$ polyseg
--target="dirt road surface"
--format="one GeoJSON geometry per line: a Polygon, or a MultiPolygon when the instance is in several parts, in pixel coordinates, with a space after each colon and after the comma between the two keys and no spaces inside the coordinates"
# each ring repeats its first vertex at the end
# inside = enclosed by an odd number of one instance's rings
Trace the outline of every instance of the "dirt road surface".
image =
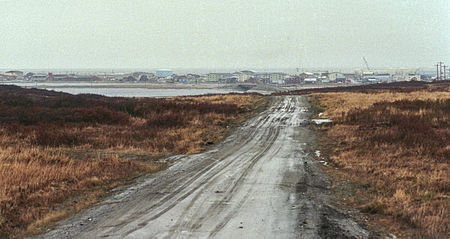
{"type": "Polygon", "coordinates": [[[274,98],[271,107],[245,123],[223,142],[204,153],[187,156],[174,156],[170,158],[172,165],[167,170],[141,178],[135,185],[119,189],[107,200],[64,221],[54,230],[37,238],[259,238],[367,238],[370,233],[330,204],[331,197],[327,178],[321,171],[318,162],[313,159],[311,149],[314,145],[314,134],[309,128],[309,105],[304,97],[291,96],[274,98]]]}

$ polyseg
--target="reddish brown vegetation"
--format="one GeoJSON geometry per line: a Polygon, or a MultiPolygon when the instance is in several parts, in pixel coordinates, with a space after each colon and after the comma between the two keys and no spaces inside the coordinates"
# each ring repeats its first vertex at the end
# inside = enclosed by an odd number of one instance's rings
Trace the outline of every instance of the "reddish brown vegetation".
{"type": "Polygon", "coordinates": [[[450,99],[442,99],[440,100],[403,100],[391,102],[382,102],[376,103],[368,109],[360,110],[355,109],[348,112],[338,121],[340,124],[355,125],[359,126],[357,136],[362,138],[364,143],[363,147],[370,149],[374,149],[385,144],[392,144],[400,146],[406,149],[413,154],[420,152],[420,156],[429,156],[437,161],[444,162],[450,158],[450,150],[446,149],[450,135],[449,127],[450,123],[449,119],[450,99]]]}
{"type": "Polygon", "coordinates": [[[379,215],[375,219],[396,232],[397,236],[403,237],[434,238],[445,238],[449,232],[450,169],[449,165],[450,151],[449,139],[450,133],[450,94],[447,88],[440,91],[417,91],[413,93],[385,92],[375,92],[371,94],[359,93],[331,93],[314,95],[326,108],[324,116],[332,118],[334,123],[326,127],[326,136],[322,140],[322,149],[329,152],[329,159],[339,170],[330,170],[345,179],[349,179],[360,184],[358,191],[351,199],[353,205],[360,207],[362,211],[379,215]]]}
{"type": "MultiPolygon", "coordinates": [[[[139,99],[127,98],[111,98],[92,95],[84,95],[76,96],[62,93],[50,92],[45,92],[37,90],[21,90],[13,86],[0,88],[0,123],[11,134],[18,135],[23,140],[31,144],[41,146],[77,146],[90,145],[96,148],[132,147],[155,152],[161,152],[161,144],[164,144],[165,151],[172,151],[185,154],[189,149],[178,148],[174,145],[170,148],[171,142],[178,141],[173,138],[168,141],[158,142],[163,137],[160,130],[177,130],[192,126],[193,122],[200,121],[196,127],[209,128],[205,123],[215,124],[217,120],[233,117],[244,112],[240,105],[233,103],[219,103],[201,102],[193,100],[181,100],[146,98],[139,99]],[[202,118],[211,119],[206,123],[202,118]]],[[[205,137],[204,141],[212,141],[205,137]]]]}
{"type": "Polygon", "coordinates": [[[171,99],[137,98],[112,98],[95,95],[75,95],[35,89],[24,89],[13,86],[0,86],[0,237],[7,235],[13,236],[39,232],[50,222],[65,216],[70,213],[92,204],[108,189],[143,173],[154,172],[166,166],[148,159],[167,152],[192,153],[201,151],[205,145],[215,142],[223,138],[226,129],[243,120],[255,107],[264,105],[265,100],[261,96],[243,95],[225,95],[198,97],[183,97],[171,99]],[[124,155],[137,155],[146,161],[129,160],[124,155]]]}
{"type": "Polygon", "coordinates": [[[366,93],[378,91],[388,91],[397,93],[402,92],[404,93],[409,92],[425,90],[432,91],[440,91],[444,90],[450,86],[450,81],[422,82],[424,81],[400,81],[402,82],[382,83],[373,84],[350,86],[341,86],[331,87],[317,88],[303,89],[280,93],[276,93],[275,95],[302,95],[316,93],[346,92],[359,92],[366,93]]]}

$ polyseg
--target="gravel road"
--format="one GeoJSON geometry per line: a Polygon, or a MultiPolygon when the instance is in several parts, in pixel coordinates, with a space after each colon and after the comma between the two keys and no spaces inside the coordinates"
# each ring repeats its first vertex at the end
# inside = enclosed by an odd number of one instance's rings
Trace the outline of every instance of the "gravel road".
{"type": "Polygon", "coordinates": [[[174,156],[169,159],[172,166],[166,170],[141,178],[133,185],[117,189],[111,197],[91,208],[61,222],[55,229],[36,238],[282,238],[367,238],[370,233],[339,210],[330,205],[331,195],[328,178],[321,172],[319,163],[312,158],[315,139],[314,134],[309,128],[309,105],[304,97],[299,96],[273,97],[271,107],[245,123],[223,142],[200,154],[185,156],[174,156]]]}

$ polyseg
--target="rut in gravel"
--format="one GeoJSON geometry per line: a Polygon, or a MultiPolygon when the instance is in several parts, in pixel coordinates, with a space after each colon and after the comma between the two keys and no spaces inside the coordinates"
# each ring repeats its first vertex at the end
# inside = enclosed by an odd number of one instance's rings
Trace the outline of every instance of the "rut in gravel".
{"type": "Polygon", "coordinates": [[[209,151],[199,154],[187,156],[175,156],[169,159],[173,163],[167,170],[141,178],[135,185],[118,190],[115,195],[94,207],[64,221],[55,230],[39,237],[46,238],[322,238],[366,238],[370,233],[330,204],[329,182],[317,163],[312,157],[311,150],[314,146],[314,134],[309,128],[310,117],[309,106],[304,97],[297,96],[273,97],[271,107],[236,129],[235,133],[209,151]]]}

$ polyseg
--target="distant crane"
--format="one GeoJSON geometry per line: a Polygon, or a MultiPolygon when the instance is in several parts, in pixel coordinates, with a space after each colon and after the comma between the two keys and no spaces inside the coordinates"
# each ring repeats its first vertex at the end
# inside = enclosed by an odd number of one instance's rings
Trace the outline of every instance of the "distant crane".
{"type": "Polygon", "coordinates": [[[362,58],[364,61],[368,71],[370,71],[370,68],[368,63],[365,57],[362,57],[362,58]]]}

